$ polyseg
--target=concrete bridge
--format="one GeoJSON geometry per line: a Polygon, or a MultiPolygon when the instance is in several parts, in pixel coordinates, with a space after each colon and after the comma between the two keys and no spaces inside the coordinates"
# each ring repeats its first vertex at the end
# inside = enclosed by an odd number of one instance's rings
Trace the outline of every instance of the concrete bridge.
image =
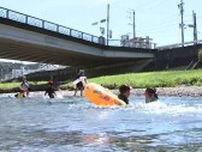
{"type": "Polygon", "coordinates": [[[73,66],[81,68],[87,68],[107,66],[119,64],[124,63],[135,63],[140,61],[153,60],[155,56],[155,50],[133,48],[117,47],[108,46],[100,44],[101,40],[97,37],[92,35],[53,23],[30,16],[4,8],[0,8],[0,58],[12,59],[25,61],[40,62],[45,63],[66,65],[73,66]]]}

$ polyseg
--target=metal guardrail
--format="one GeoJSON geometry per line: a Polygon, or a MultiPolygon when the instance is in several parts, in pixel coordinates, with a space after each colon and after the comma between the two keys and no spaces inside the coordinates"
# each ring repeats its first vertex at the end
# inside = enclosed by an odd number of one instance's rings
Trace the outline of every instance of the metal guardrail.
{"type": "Polygon", "coordinates": [[[52,22],[41,19],[28,15],[12,10],[2,7],[0,7],[0,17],[3,18],[9,19],[14,21],[26,24],[40,28],[55,32],[62,34],[80,39],[91,42],[95,43],[99,43],[99,37],[83,32],[67,27],[57,24],[56,24],[52,22]]]}
{"type": "MultiPolygon", "coordinates": [[[[26,24],[37,27],[43,29],[51,31],[76,38],[91,42],[93,43],[105,45],[107,43],[100,42],[100,37],[92,35],[88,33],[83,32],[64,26],[48,21],[41,19],[28,15],[12,10],[2,7],[0,7],[0,18],[4,18],[12,20],[18,22],[26,24]]],[[[169,45],[165,46],[155,47],[155,43],[152,43],[152,48],[155,48],[161,50],[169,48],[177,48],[182,46],[182,44],[181,43],[169,45]]],[[[120,44],[120,40],[109,40],[110,46],[123,46],[120,44]]],[[[195,44],[193,41],[191,42],[184,43],[185,46],[187,46],[195,44]]],[[[197,44],[202,44],[202,40],[198,40],[200,41],[197,41],[197,44]]],[[[126,47],[130,47],[132,46],[128,46],[126,47]]],[[[104,41],[106,41],[105,39],[104,41]]]]}
{"type": "Polygon", "coordinates": [[[178,48],[183,46],[184,44],[185,48],[187,46],[191,46],[197,44],[202,44],[202,40],[197,40],[199,41],[192,41],[183,43],[185,44],[180,43],[172,44],[173,45],[168,45],[156,47],[156,48],[160,50],[169,49],[178,48]]]}

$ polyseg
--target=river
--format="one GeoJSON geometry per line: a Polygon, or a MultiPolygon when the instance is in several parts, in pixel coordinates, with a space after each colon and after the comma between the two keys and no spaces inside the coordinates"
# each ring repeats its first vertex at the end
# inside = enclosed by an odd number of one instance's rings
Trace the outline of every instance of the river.
{"type": "Polygon", "coordinates": [[[120,152],[131,151],[173,151],[195,151],[202,151],[202,97],[160,97],[160,101],[148,104],[144,104],[144,98],[132,96],[130,99],[130,104],[126,108],[118,107],[103,108],[94,106],[85,99],[80,97],[66,97],[59,99],[55,99],[51,100],[46,98],[40,97],[21,100],[5,96],[0,96],[0,151],[23,152],[35,152],[39,151],[46,152],[65,152],[69,151],[74,152],[91,152],[100,151],[109,152],[116,151],[120,152]]]}

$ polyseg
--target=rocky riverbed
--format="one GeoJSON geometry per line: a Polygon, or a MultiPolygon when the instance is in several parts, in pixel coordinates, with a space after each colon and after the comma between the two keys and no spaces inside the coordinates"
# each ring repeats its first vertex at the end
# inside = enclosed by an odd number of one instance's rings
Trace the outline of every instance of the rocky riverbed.
{"type": "MultiPolygon", "coordinates": [[[[195,97],[202,96],[202,87],[196,86],[180,86],[178,87],[164,87],[166,88],[162,87],[156,88],[157,92],[158,95],[161,96],[190,96],[195,97]]],[[[133,89],[132,92],[132,94],[137,95],[143,95],[145,89],[133,89]]]]}
{"type": "MultiPolygon", "coordinates": [[[[157,92],[158,95],[161,96],[190,96],[195,97],[202,96],[202,86],[198,87],[200,86],[180,86],[176,87],[162,87],[156,88],[157,92]]],[[[131,92],[132,95],[140,96],[144,94],[144,90],[146,89],[137,89],[133,88],[131,92]]],[[[74,92],[72,91],[65,90],[67,91],[62,90],[64,91],[59,91],[59,93],[63,96],[73,96],[74,92]]],[[[116,94],[118,94],[118,90],[111,90],[116,94]]],[[[76,93],[79,95],[80,93],[81,92],[76,93]]],[[[36,95],[39,93],[33,93],[36,95]]]]}
{"type": "MultiPolygon", "coordinates": [[[[202,96],[202,86],[180,86],[176,87],[162,87],[156,88],[158,96],[190,96],[195,97],[202,96]]],[[[73,96],[74,92],[75,91],[62,90],[61,91],[57,91],[57,94],[60,96],[73,96]]],[[[131,96],[132,95],[140,96],[144,94],[144,90],[146,89],[137,89],[133,88],[131,92],[131,96]]],[[[30,97],[44,96],[44,91],[38,91],[36,92],[32,92],[30,93],[30,97]]],[[[116,94],[118,94],[118,90],[111,90],[116,94]]],[[[78,95],[81,93],[79,92],[76,94],[78,95]]],[[[11,95],[12,97],[12,94],[11,95]]]]}

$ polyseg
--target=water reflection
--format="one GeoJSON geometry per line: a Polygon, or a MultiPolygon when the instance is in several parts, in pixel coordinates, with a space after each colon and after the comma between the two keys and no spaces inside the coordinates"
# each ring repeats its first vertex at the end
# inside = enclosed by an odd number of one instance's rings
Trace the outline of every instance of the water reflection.
{"type": "Polygon", "coordinates": [[[38,149],[49,149],[53,144],[55,148],[59,148],[65,146],[70,145],[74,147],[90,147],[102,151],[102,150],[107,151],[115,151],[113,150],[120,151],[198,151],[202,150],[202,144],[198,144],[174,145],[170,145],[165,142],[164,144],[153,146],[153,143],[157,143],[160,135],[140,136],[134,136],[124,137],[118,132],[87,134],[82,133],[81,131],[61,132],[50,132],[46,129],[40,130],[30,131],[26,128],[22,129],[23,128],[12,128],[8,126],[6,130],[1,129],[0,148],[6,151],[22,150],[22,147],[27,146],[31,148],[30,151],[38,149]]]}

